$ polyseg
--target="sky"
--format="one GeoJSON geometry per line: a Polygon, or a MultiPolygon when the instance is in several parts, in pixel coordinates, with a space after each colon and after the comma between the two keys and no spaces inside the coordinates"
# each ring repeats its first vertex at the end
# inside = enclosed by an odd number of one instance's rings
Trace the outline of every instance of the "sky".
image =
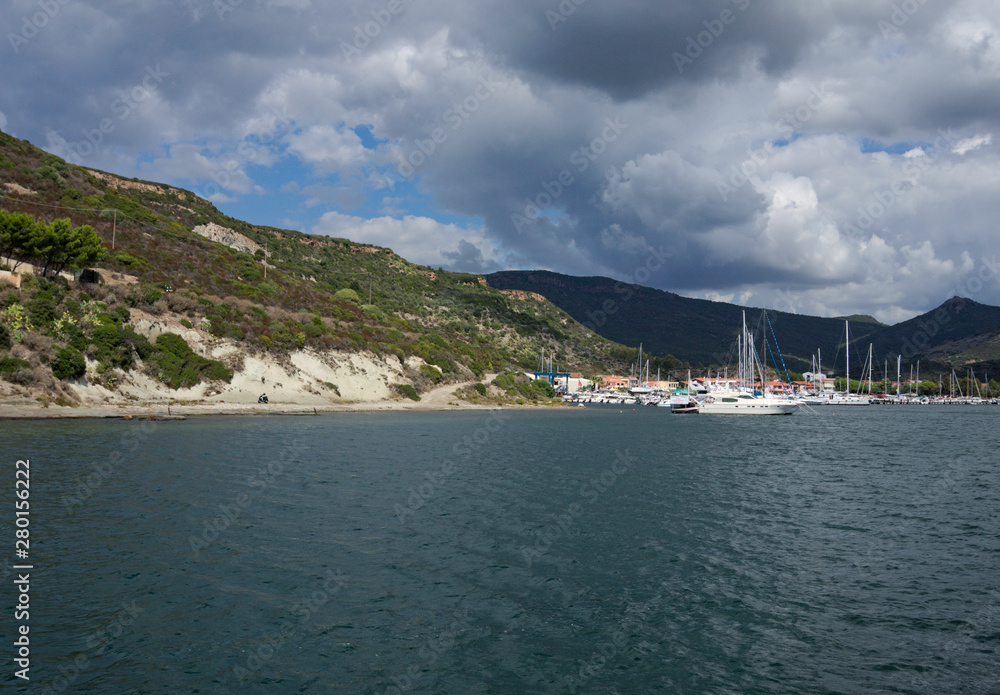
{"type": "Polygon", "coordinates": [[[238,219],[387,246],[411,261],[456,270],[546,269],[574,275],[601,275],[697,297],[824,316],[864,313],[891,324],[933,308],[954,294],[1000,306],[996,236],[1000,164],[996,130],[1000,115],[1000,4],[993,0],[615,0],[369,0],[7,0],[0,12],[0,128],[80,165],[190,188],[238,219]]]}

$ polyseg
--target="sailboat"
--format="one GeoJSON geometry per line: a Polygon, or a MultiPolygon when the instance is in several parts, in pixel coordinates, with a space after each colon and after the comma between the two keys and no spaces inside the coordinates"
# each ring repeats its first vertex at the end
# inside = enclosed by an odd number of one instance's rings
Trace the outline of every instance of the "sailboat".
{"type": "Polygon", "coordinates": [[[699,412],[699,401],[693,395],[692,383],[690,370],[688,370],[688,377],[683,391],[679,388],[667,399],[662,400],[659,405],[665,407],[671,407],[671,414],[695,414],[699,412]]]}
{"type": "Polygon", "coordinates": [[[849,326],[849,322],[845,320],[845,343],[846,365],[846,387],[844,392],[836,395],[829,401],[830,405],[865,406],[870,405],[870,399],[862,397],[851,393],[850,378],[850,365],[849,326]]]}
{"type": "MultiPolygon", "coordinates": [[[[759,366],[751,335],[747,330],[744,310],[741,334],[738,340],[738,377],[739,387],[735,390],[716,391],[709,393],[707,399],[697,405],[697,413],[704,414],[791,415],[798,410],[800,402],[787,398],[768,396],[762,388],[760,396],[754,390],[759,366]]],[[[760,373],[762,387],[766,382],[762,367],[760,373]]]]}
{"type": "Polygon", "coordinates": [[[643,379],[643,361],[642,344],[640,343],[638,355],[638,362],[636,366],[635,377],[636,385],[629,388],[629,393],[635,396],[646,396],[652,394],[654,389],[648,386],[649,380],[649,364],[648,357],[645,364],[646,374],[645,382],[643,379]]]}

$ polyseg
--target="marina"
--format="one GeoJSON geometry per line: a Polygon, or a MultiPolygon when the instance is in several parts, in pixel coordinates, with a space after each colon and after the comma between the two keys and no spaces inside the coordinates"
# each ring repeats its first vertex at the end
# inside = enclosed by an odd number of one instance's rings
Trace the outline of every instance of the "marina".
{"type": "Polygon", "coordinates": [[[576,393],[569,393],[568,374],[544,373],[546,377],[568,377],[563,394],[564,401],[575,405],[600,404],[668,407],[672,412],[682,414],[791,414],[803,407],[835,406],[850,407],[877,405],[999,405],[1000,397],[981,396],[984,389],[989,394],[990,383],[979,384],[970,368],[963,393],[962,382],[954,370],[949,374],[948,395],[944,395],[944,381],[939,376],[937,395],[920,394],[926,384],[920,381],[919,360],[907,381],[902,380],[902,355],[896,358],[895,394],[889,393],[888,364],[886,359],[882,380],[876,383],[873,378],[874,366],[873,346],[869,344],[861,378],[855,389],[850,378],[849,323],[845,320],[845,378],[835,380],[823,373],[820,350],[813,358],[813,371],[806,373],[802,381],[793,381],[786,368],[783,380],[780,370],[775,370],[777,379],[769,379],[761,354],[777,354],[785,366],[773,332],[774,352],[766,336],[758,353],[753,333],[747,330],[745,312],[742,327],[736,342],[736,378],[706,376],[693,379],[688,371],[686,382],[675,382],[649,381],[648,360],[645,366],[645,381],[637,377],[643,374],[642,349],[640,345],[638,362],[629,378],[608,375],[602,379],[611,388],[579,387],[576,393]],[[838,380],[845,387],[839,391],[834,389],[838,380]],[[877,385],[886,390],[881,392],[874,390],[877,385]]]}

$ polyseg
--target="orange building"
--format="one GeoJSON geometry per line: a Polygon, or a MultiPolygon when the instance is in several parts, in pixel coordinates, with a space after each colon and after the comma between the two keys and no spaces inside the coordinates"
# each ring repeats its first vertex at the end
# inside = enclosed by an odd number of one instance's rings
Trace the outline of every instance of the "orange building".
{"type": "Polygon", "coordinates": [[[613,375],[601,375],[603,380],[602,386],[606,388],[628,388],[630,385],[630,380],[628,377],[624,377],[613,375]]]}

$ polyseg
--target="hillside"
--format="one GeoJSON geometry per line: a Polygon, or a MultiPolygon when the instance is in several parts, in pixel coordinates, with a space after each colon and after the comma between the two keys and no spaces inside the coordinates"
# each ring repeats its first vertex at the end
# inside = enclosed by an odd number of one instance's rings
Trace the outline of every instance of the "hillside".
{"type": "MultiPolygon", "coordinates": [[[[21,311],[32,329],[18,334],[7,349],[1,343],[0,396],[26,395],[49,389],[71,402],[87,388],[100,385],[102,398],[113,398],[140,373],[162,380],[171,374],[149,364],[169,361],[157,341],[163,332],[181,335],[186,346],[172,345],[182,363],[191,350],[219,364],[234,376],[206,386],[210,369],[203,365],[170,388],[200,388],[189,397],[225,396],[257,359],[293,377],[305,355],[322,356],[333,376],[323,381],[319,369],[307,387],[321,392],[317,397],[334,401],[352,399],[341,393],[335,375],[365,369],[380,371],[383,385],[401,393],[426,391],[442,383],[480,380],[487,373],[536,367],[542,350],[554,357],[557,368],[590,373],[626,369],[636,352],[593,334],[545,299],[528,294],[500,292],[475,275],[437,271],[408,262],[387,248],[252,224],[229,217],[189,191],[151,182],[132,180],[72,165],[25,142],[0,132],[0,211],[29,214],[44,229],[56,219],[68,218],[74,227],[94,227],[105,257],[94,265],[102,280],[96,285],[28,274],[31,259],[18,258],[20,289],[0,284],[0,308],[21,311]],[[82,354],[87,364],[86,374],[60,379],[51,372],[62,350],[82,354]],[[340,368],[360,355],[367,365],[340,368]]],[[[385,387],[354,397],[364,400],[389,397],[385,387]]],[[[7,337],[15,333],[9,311],[5,321],[7,337]]]]}
{"type": "MultiPolygon", "coordinates": [[[[669,354],[693,364],[724,364],[741,325],[743,308],[732,304],[683,297],[673,293],[599,277],[579,278],[546,271],[503,271],[486,276],[493,288],[517,289],[539,293],[573,317],[609,339],[631,346],[640,345],[656,354],[669,354]]],[[[813,354],[820,348],[825,369],[844,368],[844,322],[840,319],[829,319],[768,310],[768,316],[789,370],[806,371],[811,367],[813,354]]],[[[852,343],[879,329],[881,325],[869,317],[867,321],[852,324],[852,343]]],[[[746,309],[747,323],[752,328],[757,326],[761,316],[761,309],[746,309]]],[[[852,363],[855,358],[856,346],[852,346],[852,363]]]]}
{"type": "Polygon", "coordinates": [[[982,376],[985,372],[995,373],[1000,370],[1000,307],[981,304],[965,298],[953,297],[934,310],[895,325],[883,328],[871,337],[876,359],[895,361],[897,355],[902,355],[904,363],[919,360],[928,370],[973,369],[982,376]]]}
{"type": "MultiPolygon", "coordinates": [[[[808,369],[815,349],[821,349],[824,370],[843,374],[845,367],[844,320],[850,321],[852,375],[858,378],[871,342],[879,375],[888,361],[894,374],[897,357],[901,355],[905,366],[920,360],[929,372],[973,369],[980,374],[1000,372],[1000,308],[954,297],[930,312],[893,326],[885,326],[870,316],[856,315],[828,319],[768,310],[768,315],[789,369],[800,371],[808,369]]],[[[668,353],[692,363],[722,364],[740,326],[743,308],[730,304],[683,297],[676,294],[599,277],[572,277],[546,271],[503,271],[486,276],[491,286],[539,293],[606,338],[631,346],[640,345],[659,354],[668,353]]],[[[762,312],[758,309],[746,309],[748,324],[756,325],[762,312]]]]}

